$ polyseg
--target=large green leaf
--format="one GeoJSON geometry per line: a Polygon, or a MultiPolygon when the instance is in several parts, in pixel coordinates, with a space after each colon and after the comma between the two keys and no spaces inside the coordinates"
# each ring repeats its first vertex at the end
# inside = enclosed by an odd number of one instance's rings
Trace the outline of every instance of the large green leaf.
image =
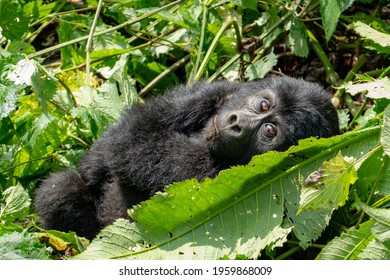
{"type": "Polygon", "coordinates": [[[238,166],[221,172],[215,180],[207,179],[202,183],[192,180],[171,185],[164,193],[160,193],[131,210],[131,215],[137,222],[131,223],[125,220],[119,220],[102,231],[86,250],[76,258],[82,259],[99,258],[164,259],[216,259],[226,255],[234,259],[239,253],[255,259],[264,247],[282,245],[292,228],[303,245],[307,246],[310,241],[318,237],[329,221],[330,211],[305,211],[296,217],[299,201],[299,193],[301,177],[305,177],[318,168],[322,162],[335,156],[341,150],[342,154],[358,158],[362,157],[378,144],[380,129],[375,128],[325,139],[316,139],[312,138],[301,141],[299,145],[291,148],[286,152],[280,153],[272,151],[255,157],[247,166],[238,166]],[[316,224],[313,229],[307,230],[308,221],[312,221],[316,224]],[[288,223],[283,221],[285,209],[288,215],[288,223]]]}

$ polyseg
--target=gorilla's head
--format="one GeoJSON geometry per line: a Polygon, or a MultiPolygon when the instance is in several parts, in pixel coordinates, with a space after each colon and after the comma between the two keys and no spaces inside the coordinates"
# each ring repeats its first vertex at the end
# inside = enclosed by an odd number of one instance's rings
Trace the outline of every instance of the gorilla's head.
{"type": "Polygon", "coordinates": [[[206,132],[209,149],[215,157],[223,159],[233,163],[243,164],[248,162],[253,155],[260,154],[270,150],[282,151],[293,145],[297,144],[298,140],[312,136],[323,137],[329,137],[339,133],[338,115],[330,100],[330,95],[319,85],[301,80],[283,77],[284,78],[270,78],[257,82],[243,84],[239,91],[229,96],[220,110],[209,122],[206,127],[206,132]]]}

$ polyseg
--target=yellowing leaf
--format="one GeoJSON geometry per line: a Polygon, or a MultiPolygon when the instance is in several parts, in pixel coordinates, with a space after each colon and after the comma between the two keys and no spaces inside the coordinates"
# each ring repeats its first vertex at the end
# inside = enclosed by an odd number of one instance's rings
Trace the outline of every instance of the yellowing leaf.
{"type": "Polygon", "coordinates": [[[39,239],[43,242],[49,245],[57,251],[65,251],[69,246],[69,242],[64,241],[64,240],[53,235],[48,233],[40,233],[42,234],[38,234],[39,239]]]}
{"type": "Polygon", "coordinates": [[[343,158],[340,152],[338,155],[329,161],[325,161],[319,169],[308,176],[303,185],[300,198],[300,206],[298,210],[298,214],[303,210],[331,210],[343,206],[348,197],[349,191],[349,186],[355,182],[358,178],[356,171],[353,164],[343,158]]]}

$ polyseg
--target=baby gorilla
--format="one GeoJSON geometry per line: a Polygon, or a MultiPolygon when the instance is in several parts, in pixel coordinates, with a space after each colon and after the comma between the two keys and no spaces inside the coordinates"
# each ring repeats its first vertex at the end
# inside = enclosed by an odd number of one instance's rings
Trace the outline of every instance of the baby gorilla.
{"type": "Polygon", "coordinates": [[[79,164],[78,170],[55,173],[43,181],[36,194],[35,207],[42,219],[44,227],[64,231],[76,231],[78,235],[93,238],[101,228],[120,217],[128,218],[127,211],[131,206],[149,198],[157,191],[163,191],[165,185],[191,178],[202,180],[206,177],[214,177],[222,170],[234,165],[248,163],[253,155],[265,153],[270,150],[284,151],[300,139],[312,136],[329,137],[339,132],[337,112],[330,102],[330,95],[319,86],[302,80],[284,77],[275,77],[256,82],[240,83],[217,82],[212,84],[198,83],[188,87],[180,86],[160,97],[149,100],[142,106],[135,106],[127,111],[119,122],[105,133],[89,150],[79,164]]]}

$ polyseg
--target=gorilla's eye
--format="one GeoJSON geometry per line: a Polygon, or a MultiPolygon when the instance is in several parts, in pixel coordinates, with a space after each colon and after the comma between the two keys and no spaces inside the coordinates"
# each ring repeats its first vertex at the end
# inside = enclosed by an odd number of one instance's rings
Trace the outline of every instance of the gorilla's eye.
{"type": "Polygon", "coordinates": [[[260,108],[261,112],[267,112],[269,110],[270,106],[269,101],[265,100],[264,100],[262,101],[261,101],[259,105],[260,105],[260,108]]]}
{"type": "Polygon", "coordinates": [[[276,129],[275,125],[274,125],[270,123],[266,123],[265,125],[264,123],[263,129],[265,136],[270,137],[268,138],[273,138],[275,137],[277,133],[277,129],[276,129]]]}

